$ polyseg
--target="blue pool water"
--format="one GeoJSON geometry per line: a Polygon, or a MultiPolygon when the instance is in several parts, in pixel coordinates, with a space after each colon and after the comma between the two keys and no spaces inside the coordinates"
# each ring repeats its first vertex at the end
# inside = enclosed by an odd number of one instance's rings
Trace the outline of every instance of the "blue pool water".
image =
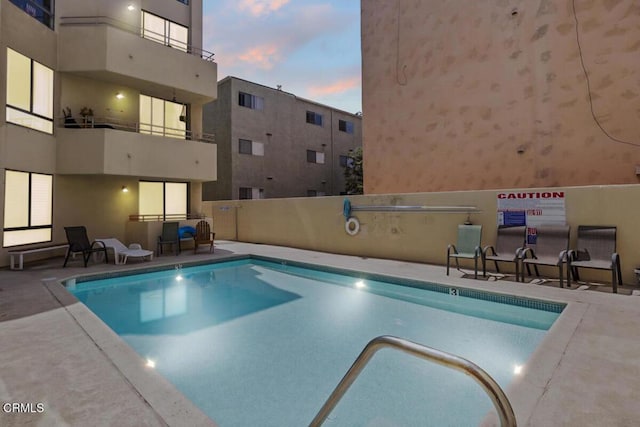
{"type": "MultiPolygon", "coordinates": [[[[368,341],[379,335],[394,335],[467,358],[481,366],[506,390],[520,366],[525,370],[527,361],[561,311],[550,303],[551,311],[452,295],[435,285],[437,292],[368,279],[259,260],[243,260],[79,283],[71,291],[145,359],[153,360],[157,370],[222,427],[244,426],[307,426],[368,341]]],[[[468,376],[385,348],[377,353],[328,419],[326,426],[475,426],[494,407],[479,386],[468,376]]]]}

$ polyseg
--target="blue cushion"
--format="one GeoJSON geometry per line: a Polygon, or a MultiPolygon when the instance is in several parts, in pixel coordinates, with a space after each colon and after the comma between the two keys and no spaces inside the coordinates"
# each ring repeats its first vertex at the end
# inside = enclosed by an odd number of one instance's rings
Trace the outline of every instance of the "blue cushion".
{"type": "Polygon", "coordinates": [[[194,227],[190,226],[183,226],[179,228],[178,232],[179,238],[192,237],[196,236],[196,230],[194,227]]]}

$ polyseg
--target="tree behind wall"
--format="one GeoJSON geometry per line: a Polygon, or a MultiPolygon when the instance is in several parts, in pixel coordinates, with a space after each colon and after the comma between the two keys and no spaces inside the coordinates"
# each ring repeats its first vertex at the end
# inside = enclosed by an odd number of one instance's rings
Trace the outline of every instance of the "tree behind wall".
{"type": "Polygon", "coordinates": [[[363,194],[363,152],[361,147],[359,147],[349,153],[349,162],[345,170],[345,192],[348,194],[363,194]]]}

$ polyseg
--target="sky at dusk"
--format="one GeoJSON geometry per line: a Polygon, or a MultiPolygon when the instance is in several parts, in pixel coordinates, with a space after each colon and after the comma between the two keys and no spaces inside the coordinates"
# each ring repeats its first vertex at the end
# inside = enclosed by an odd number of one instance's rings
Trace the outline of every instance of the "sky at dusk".
{"type": "Polygon", "coordinates": [[[274,88],[281,84],[283,91],[353,113],[361,110],[360,0],[203,0],[204,25],[203,32],[204,49],[214,53],[218,69],[218,80],[230,75],[274,88]]]}

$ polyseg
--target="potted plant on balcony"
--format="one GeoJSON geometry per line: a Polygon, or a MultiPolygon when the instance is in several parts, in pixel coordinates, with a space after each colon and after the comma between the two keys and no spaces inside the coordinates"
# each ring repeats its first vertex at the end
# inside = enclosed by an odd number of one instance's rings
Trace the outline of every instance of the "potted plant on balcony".
{"type": "Polygon", "coordinates": [[[91,117],[93,116],[93,112],[92,109],[85,106],[80,110],[80,115],[83,117],[91,117]]]}
{"type": "Polygon", "coordinates": [[[92,127],[93,123],[93,113],[92,109],[85,106],[81,108],[80,113],[80,114],[83,118],[83,122],[86,128],[87,127],[92,127]]]}

